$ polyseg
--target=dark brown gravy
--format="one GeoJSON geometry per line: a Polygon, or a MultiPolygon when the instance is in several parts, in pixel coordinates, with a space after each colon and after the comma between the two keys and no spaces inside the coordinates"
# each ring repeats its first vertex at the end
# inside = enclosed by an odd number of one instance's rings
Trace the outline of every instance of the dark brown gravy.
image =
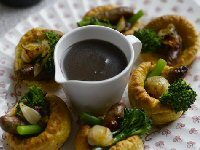
{"type": "Polygon", "coordinates": [[[94,81],[99,81],[111,78],[116,75],[123,71],[127,65],[127,60],[124,53],[116,46],[108,42],[100,40],[90,39],[92,40],[87,40],[79,42],[69,47],[66,55],[64,58],[64,71],[68,79],[71,80],[94,81]]]}

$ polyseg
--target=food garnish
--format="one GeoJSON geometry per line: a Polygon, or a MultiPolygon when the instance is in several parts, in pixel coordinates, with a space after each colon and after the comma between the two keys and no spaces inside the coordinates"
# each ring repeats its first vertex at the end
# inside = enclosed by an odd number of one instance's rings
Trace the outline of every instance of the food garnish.
{"type": "Polygon", "coordinates": [[[117,27],[113,25],[108,21],[110,20],[103,19],[105,20],[101,20],[94,17],[87,17],[83,19],[79,22],[76,24],[80,27],[90,25],[96,25],[108,27],[115,29],[117,27]]]}
{"type": "MultiPolygon", "coordinates": [[[[94,124],[95,121],[95,125],[89,129],[88,136],[88,143],[93,146],[97,146],[99,148],[108,148],[113,145],[120,141],[121,141],[131,136],[136,135],[142,135],[147,133],[151,130],[152,124],[151,120],[149,118],[144,111],[137,109],[125,108],[124,104],[120,102],[112,106],[104,116],[100,123],[100,125],[96,124],[98,119],[100,118],[96,117],[92,117],[90,114],[90,121],[87,122],[85,121],[89,119],[83,119],[86,117],[80,117],[82,118],[84,123],[90,123],[94,124]],[[111,122],[118,122],[113,124],[111,122]],[[108,124],[109,120],[110,118],[110,124],[109,122],[108,124]]],[[[84,115],[86,114],[85,112],[84,115]]]]}
{"type": "Polygon", "coordinates": [[[104,121],[104,125],[107,127],[112,131],[113,131],[117,130],[120,126],[121,119],[122,121],[124,117],[124,114],[125,104],[121,102],[120,102],[118,103],[117,103],[110,107],[110,108],[105,114],[104,121]]]}
{"type": "Polygon", "coordinates": [[[160,101],[162,104],[166,104],[171,106],[176,112],[183,111],[187,111],[189,107],[190,109],[191,107],[191,105],[195,102],[197,94],[196,93],[186,81],[182,79],[177,79],[179,80],[175,81],[169,86],[168,91],[168,92],[161,96],[160,101]]]}
{"type": "Polygon", "coordinates": [[[111,145],[113,141],[113,137],[112,133],[109,128],[103,126],[97,125],[93,126],[89,131],[88,136],[88,143],[93,146],[97,146],[104,147],[111,145]]]}
{"type": "Polygon", "coordinates": [[[91,115],[88,113],[85,112],[80,114],[80,118],[85,124],[92,125],[101,125],[103,121],[102,118],[93,116],[94,115],[91,115]]]}
{"type": "Polygon", "coordinates": [[[15,69],[16,76],[20,79],[25,80],[51,80],[53,77],[55,71],[54,64],[53,56],[55,47],[56,44],[62,35],[62,33],[58,31],[40,28],[34,28],[30,30],[21,38],[21,39],[16,48],[17,52],[16,54],[15,69]]]}
{"type": "Polygon", "coordinates": [[[16,109],[15,113],[11,116],[7,116],[7,115],[1,117],[0,122],[1,120],[1,127],[7,132],[16,134],[25,135],[29,134],[30,135],[34,134],[34,135],[39,133],[43,131],[43,130],[46,126],[48,120],[49,110],[49,105],[46,100],[45,95],[46,97],[46,94],[41,88],[36,86],[37,85],[32,85],[34,86],[29,87],[29,91],[20,99],[16,105],[16,109]]]}
{"type": "Polygon", "coordinates": [[[180,66],[182,67],[179,67],[172,69],[169,73],[167,78],[170,84],[171,83],[172,83],[180,78],[184,78],[185,77],[188,70],[189,69],[185,66],[180,66]]]}
{"type": "Polygon", "coordinates": [[[144,12],[141,10],[138,11],[138,12],[131,17],[128,21],[130,24],[131,22],[131,25],[135,24],[140,18],[144,16],[144,12]]]}
{"type": "Polygon", "coordinates": [[[41,115],[38,113],[40,112],[38,112],[32,108],[31,108],[27,106],[22,103],[19,104],[19,105],[22,113],[25,119],[31,124],[37,124],[37,122],[41,119],[41,115]]]}
{"type": "MultiPolygon", "coordinates": [[[[46,103],[45,97],[46,93],[39,87],[38,87],[35,85],[29,87],[29,91],[26,93],[25,94],[19,101],[18,103],[21,104],[19,103],[23,103],[23,104],[35,109],[40,109],[45,111],[47,106],[47,101],[46,103]]],[[[17,110],[20,111],[20,109],[17,110]]],[[[18,106],[17,108],[19,108],[18,106]]]]}
{"type": "Polygon", "coordinates": [[[40,126],[36,124],[37,125],[21,125],[17,127],[17,132],[18,134],[23,136],[26,135],[34,135],[42,132],[43,130],[44,129],[40,126]]]}
{"type": "Polygon", "coordinates": [[[137,31],[133,34],[142,42],[142,52],[154,52],[158,50],[161,46],[162,38],[154,31],[150,29],[142,29],[137,31]]]}
{"type": "Polygon", "coordinates": [[[160,76],[164,68],[167,64],[167,62],[163,59],[159,59],[156,65],[152,71],[148,74],[147,78],[154,76],[160,76]]]}
{"type": "Polygon", "coordinates": [[[46,70],[48,71],[46,72],[53,73],[54,73],[55,69],[53,55],[54,55],[54,51],[56,43],[59,41],[60,37],[55,32],[51,31],[47,32],[46,31],[46,35],[48,39],[48,43],[49,43],[51,50],[50,48],[50,52],[48,58],[46,58],[45,69],[46,70]]]}
{"type": "Polygon", "coordinates": [[[133,109],[125,108],[124,114],[124,118],[122,122],[121,123],[121,127],[113,133],[114,142],[112,143],[117,143],[117,142],[127,138],[133,135],[142,135],[148,133],[151,129],[152,125],[151,121],[144,111],[143,111],[139,109],[133,109]]]}
{"type": "Polygon", "coordinates": [[[177,62],[177,60],[180,55],[182,51],[182,39],[180,35],[178,33],[174,24],[171,23],[167,25],[167,27],[159,29],[160,30],[156,31],[150,28],[144,28],[135,32],[134,34],[142,43],[142,52],[151,52],[160,54],[160,58],[164,58],[170,66],[171,65],[175,65],[177,62]]]}
{"type": "Polygon", "coordinates": [[[168,91],[168,88],[170,84],[169,84],[168,80],[161,76],[151,76],[153,77],[148,77],[146,81],[145,82],[145,89],[149,95],[155,98],[160,98],[160,96],[161,96],[168,91]]]}
{"type": "Polygon", "coordinates": [[[132,30],[132,28],[144,14],[145,13],[141,10],[134,14],[132,8],[128,7],[119,6],[115,7],[113,5],[112,9],[110,6],[102,6],[95,8],[88,12],[83,19],[79,22],[76,24],[80,27],[83,26],[92,25],[96,25],[108,27],[115,29],[122,33],[126,33],[126,31],[132,30]]]}
{"type": "Polygon", "coordinates": [[[187,82],[183,79],[182,78],[186,75],[187,71],[187,67],[183,66],[173,69],[169,71],[167,79],[161,76],[162,73],[166,65],[166,61],[162,59],[159,59],[156,65],[153,70],[149,73],[145,82],[145,88],[147,92],[149,95],[159,99],[162,104],[166,104],[171,106],[176,112],[183,111],[187,111],[188,107],[189,109],[196,99],[197,94],[196,93],[187,82]],[[170,85],[168,81],[168,79],[170,81],[170,85]]]}

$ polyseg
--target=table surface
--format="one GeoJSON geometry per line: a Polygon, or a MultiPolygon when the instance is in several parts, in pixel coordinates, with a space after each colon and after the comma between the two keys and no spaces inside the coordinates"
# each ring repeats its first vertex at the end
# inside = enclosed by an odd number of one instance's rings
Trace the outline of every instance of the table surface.
{"type": "Polygon", "coordinates": [[[57,1],[58,0],[42,0],[42,1],[34,6],[25,8],[14,8],[3,5],[0,2],[0,37],[1,37],[7,32],[14,27],[21,21],[25,18],[26,18],[30,15],[35,13],[36,12],[49,5],[51,5],[57,1]]]}
{"type": "MultiPolygon", "coordinates": [[[[0,37],[1,37],[8,31],[18,24],[21,21],[25,18],[26,18],[30,15],[33,14],[39,10],[40,10],[45,7],[54,3],[59,0],[42,0],[40,3],[34,6],[26,8],[21,9],[13,8],[5,6],[0,3],[0,37]]],[[[199,5],[200,5],[200,0],[195,0],[199,5]]]]}

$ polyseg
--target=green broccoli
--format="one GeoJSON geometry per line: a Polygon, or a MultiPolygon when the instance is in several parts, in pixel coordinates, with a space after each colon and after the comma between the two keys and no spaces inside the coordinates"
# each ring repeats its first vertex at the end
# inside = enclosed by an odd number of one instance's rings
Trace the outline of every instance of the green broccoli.
{"type": "Polygon", "coordinates": [[[157,50],[161,47],[162,38],[154,31],[150,29],[142,29],[137,31],[133,34],[142,42],[142,51],[145,52],[153,52],[157,50]]]}
{"type": "Polygon", "coordinates": [[[56,43],[59,41],[60,37],[58,34],[52,31],[49,31],[45,33],[48,40],[48,42],[51,48],[51,50],[54,50],[56,43]]]}
{"type": "Polygon", "coordinates": [[[188,85],[184,79],[179,79],[170,85],[167,93],[163,94],[164,95],[160,98],[160,102],[163,104],[166,104],[171,106],[176,112],[183,111],[187,111],[195,101],[197,95],[195,91],[193,91],[193,90],[189,84],[188,85]]]}
{"type": "Polygon", "coordinates": [[[19,101],[20,104],[21,102],[28,106],[33,108],[35,106],[45,107],[46,106],[46,102],[45,97],[46,93],[39,87],[36,86],[36,85],[32,85],[34,86],[29,87],[29,91],[26,93],[25,94],[19,101]]]}
{"type": "Polygon", "coordinates": [[[48,59],[47,57],[45,64],[44,65],[45,70],[49,73],[54,73],[55,69],[53,55],[54,57],[54,50],[56,45],[60,38],[60,36],[56,33],[52,31],[49,31],[45,33],[48,40],[48,42],[50,46],[50,55],[48,55],[48,59]]]}
{"type": "Polygon", "coordinates": [[[113,133],[114,141],[113,145],[114,144],[122,140],[134,135],[142,135],[147,133],[151,130],[152,126],[152,122],[146,114],[145,112],[139,109],[133,109],[125,108],[124,113],[124,118],[121,124],[121,128],[113,133]]]}
{"type": "Polygon", "coordinates": [[[79,22],[76,24],[80,27],[90,25],[96,25],[108,27],[115,29],[116,27],[109,22],[109,20],[102,20],[92,17],[87,17],[83,19],[79,22]]]}
{"type": "Polygon", "coordinates": [[[24,95],[18,102],[17,108],[16,115],[22,119],[24,119],[24,117],[19,106],[19,103],[22,103],[34,109],[38,109],[44,113],[48,113],[49,109],[48,111],[48,106],[47,102],[45,98],[46,94],[41,88],[36,86],[37,85],[34,85],[29,87],[29,91],[26,93],[24,95]]]}

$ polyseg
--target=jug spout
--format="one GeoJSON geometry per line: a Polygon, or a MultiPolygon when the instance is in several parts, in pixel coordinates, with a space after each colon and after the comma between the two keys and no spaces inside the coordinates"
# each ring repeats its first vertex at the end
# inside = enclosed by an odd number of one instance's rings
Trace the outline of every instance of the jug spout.
{"type": "Polygon", "coordinates": [[[61,68],[60,62],[56,59],[55,60],[55,55],[54,57],[55,71],[55,81],[58,83],[63,84],[61,83],[66,83],[67,81],[67,80],[62,71],[61,68]]]}

